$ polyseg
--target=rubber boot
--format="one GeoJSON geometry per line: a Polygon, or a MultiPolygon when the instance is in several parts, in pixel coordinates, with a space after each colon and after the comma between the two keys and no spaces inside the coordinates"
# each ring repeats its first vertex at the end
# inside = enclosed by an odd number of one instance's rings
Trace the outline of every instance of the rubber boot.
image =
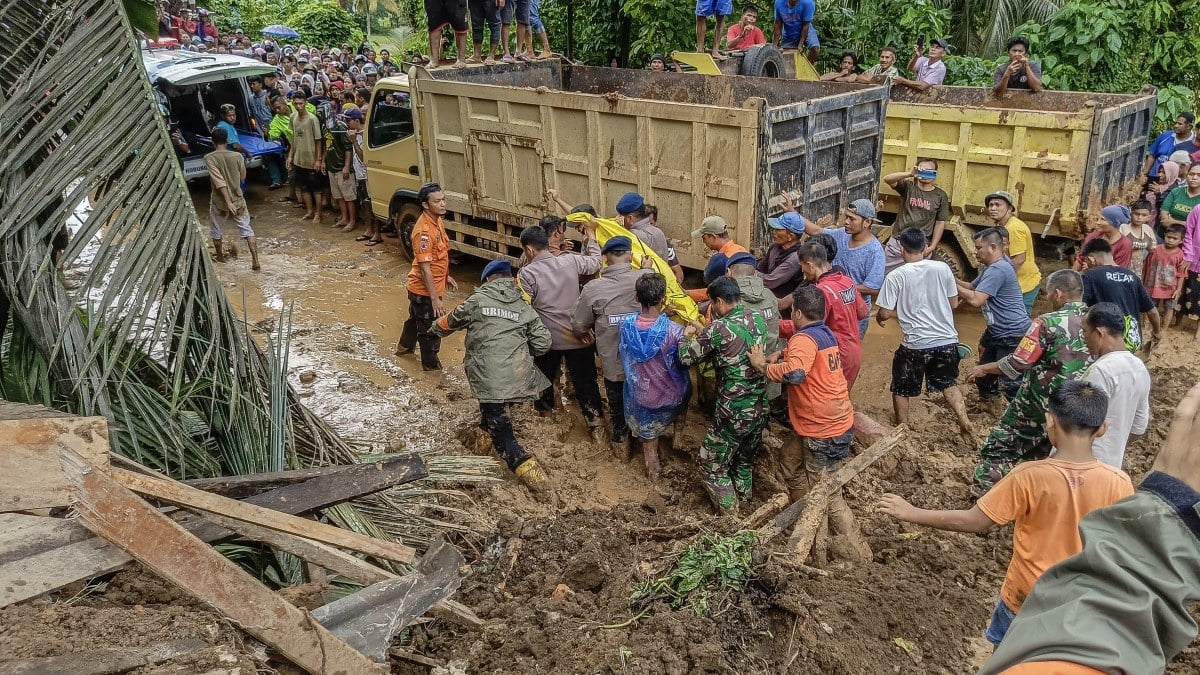
{"type": "Polygon", "coordinates": [[[262,268],[260,268],[256,239],[253,237],[247,237],[245,239],[249,251],[251,255],[252,266],[251,270],[258,271],[262,268]]]}
{"type": "Polygon", "coordinates": [[[213,239],[214,247],[214,261],[222,263],[225,262],[225,258],[221,239],[213,239]]]}
{"type": "Polygon", "coordinates": [[[531,489],[536,490],[544,488],[548,482],[548,476],[536,459],[531,457],[523,462],[516,468],[514,472],[519,481],[531,489]]]}

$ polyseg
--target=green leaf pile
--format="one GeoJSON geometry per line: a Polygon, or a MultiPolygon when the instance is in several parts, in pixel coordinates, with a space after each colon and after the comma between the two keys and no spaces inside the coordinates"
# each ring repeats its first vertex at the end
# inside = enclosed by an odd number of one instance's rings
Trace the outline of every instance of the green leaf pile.
{"type": "Polygon", "coordinates": [[[697,616],[706,616],[710,613],[709,601],[711,594],[725,590],[740,590],[751,577],[751,562],[756,533],[751,530],[744,530],[728,536],[707,533],[698,537],[678,559],[674,566],[665,576],[637,584],[630,598],[630,606],[636,613],[658,599],[666,600],[672,609],[690,607],[697,616]]]}

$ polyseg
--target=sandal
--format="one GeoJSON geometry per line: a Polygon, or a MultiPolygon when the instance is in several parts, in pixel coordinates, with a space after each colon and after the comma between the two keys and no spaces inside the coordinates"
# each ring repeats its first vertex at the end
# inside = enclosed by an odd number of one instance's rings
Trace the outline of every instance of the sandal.
{"type": "Polygon", "coordinates": [[[371,238],[365,235],[360,235],[355,238],[355,241],[367,241],[371,238]]]}
{"type": "Polygon", "coordinates": [[[374,246],[378,244],[380,244],[384,241],[381,239],[372,239],[367,241],[365,245],[369,247],[374,246]]]}

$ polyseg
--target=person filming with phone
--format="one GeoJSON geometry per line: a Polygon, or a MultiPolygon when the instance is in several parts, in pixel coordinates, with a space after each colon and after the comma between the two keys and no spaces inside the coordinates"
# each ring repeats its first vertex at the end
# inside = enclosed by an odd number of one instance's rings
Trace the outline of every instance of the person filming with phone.
{"type": "Polygon", "coordinates": [[[949,48],[949,43],[943,39],[935,39],[930,43],[927,56],[924,49],[925,41],[923,34],[918,39],[913,51],[913,55],[907,65],[907,70],[915,74],[915,79],[899,77],[894,80],[895,84],[909,88],[922,93],[933,86],[941,85],[946,75],[946,66],[943,60],[949,48]]]}
{"type": "Polygon", "coordinates": [[[1037,92],[1042,90],[1042,75],[1040,62],[1028,60],[1028,42],[1024,37],[1016,36],[1008,40],[1007,51],[1010,59],[1010,63],[997,66],[994,76],[994,86],[993,91],[996,96],[1001,96],[1009,89],[1022,89],[1037,92]]]}
{"type": "Polygon", "coordinates": [[[927,244],[923,255],[928,259],[937,247],[950,217],[950,202],[948,194],[936,185],[938,173],[938,162],[931,158],[923,158],[909,171],[891,173],[884,176],[883,181],[899,194],[900,206],[892,230],[891,237],[885,245],[885,272],[889,273],[904,263],[898,236],[905,229],[918,228],[925,232],[927,244]]]}

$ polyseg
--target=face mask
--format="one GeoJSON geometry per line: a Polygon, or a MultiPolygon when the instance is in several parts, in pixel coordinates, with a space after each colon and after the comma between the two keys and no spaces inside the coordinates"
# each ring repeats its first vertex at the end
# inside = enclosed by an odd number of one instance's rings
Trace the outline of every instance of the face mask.
{"type": "Polygon", "coordinates": [[[935,180],[937,177],[937,170],[921,170],[916,173],[916,178],[926,180],[935,180]]]}

